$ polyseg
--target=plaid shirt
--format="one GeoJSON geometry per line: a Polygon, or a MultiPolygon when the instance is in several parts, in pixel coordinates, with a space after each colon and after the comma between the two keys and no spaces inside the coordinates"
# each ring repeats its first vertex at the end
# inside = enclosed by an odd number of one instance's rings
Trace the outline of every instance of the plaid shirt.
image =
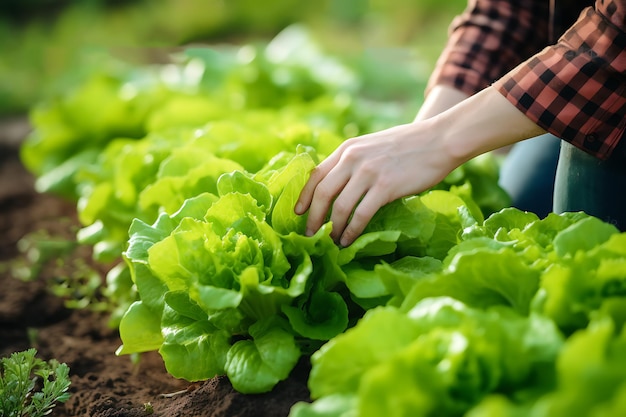
{"type": "Polygon", "coordinates": [[[626,0],[596,0],[595,6],[589,8],[590,1],[502,0],[471,0],[465,12],[453,21],[448,42],[429,81],[427,89],[436,84],[450,85],[470,95],[492,84],[502,94],[527,116],[545,130],[602,159],[608,158],[621,139],[626,137],[626,0]],[[569,19],[572,11],[580,16],[572,25],[569,19]],[[569,27],[561,37],[560,22],[563,28],[569,27]],[[560,14],[554,5],[563,7],[560,14]]]}

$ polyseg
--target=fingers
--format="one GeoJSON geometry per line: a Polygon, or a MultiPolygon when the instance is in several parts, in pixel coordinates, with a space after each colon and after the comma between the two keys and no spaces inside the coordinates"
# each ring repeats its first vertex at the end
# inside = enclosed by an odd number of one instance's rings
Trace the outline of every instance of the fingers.
{"type": "Polygon", "coordinates": [[[294,210],[296,214],[301,215],[305,213],[309,208],[312,202],[314,194],[319,184],[336,164],[340,157],[341,147],[322,162],[314,169],[312,171],[309,178],[301,191],[297,202],[296,203],[294,210]]]}
{"type": "MultiPolygon", "coordinates": [[[[331,205],[335,199],[340,193],[342,194],[345,186],[349,180],[349,173],[340,173],[336,166],[329,173],[329,174],[320,181],[314,191],[312,201],[309,206],[306,230],[307,235],[312,235],[324,224],[331,205]]],[[[333,222],[333,232],[335,228],[333,222]]]]}
{"type": "Polygon", "coordinates": [[[371,196],[364,197],[365,205],[355,211],[355,207],[363,205],[359,201],[365,196],[371,186],[376,182],[377,170],[372,168],[367,162],[369,158],[361,154],[363,147],[358,146],[367,137],[363,136],[359,140],[353,139],[347,140],[334,152],[314,169],[302,190],[294,209],[296,214],[301,215],[308,211],[306,234],[310,237],[325,223],[329,212],[332,225],[331,238],[345,246],[351,243],[363,230],[373,215],[379,207],[375,207],[377,199],[371,196]]]}
{"type": "Polygon", "coordinates": [[[308,209],[307,227],[306,234],[310,236],[314,234],[323,224],[332,202],[336,196],[343,188],[348,181],[350,175],[333,172],[333,175],[329,175],[337,165],[347,144],[351,140],[347,140],[341,145],[329,156],[316,167],[312,172],[307,182],[303,188],[296,203],[294,210],[297,215],[303,215],[308,209]],[[332,177],[332,181],[327,179],[332,177]]]}
{"type": "Polygon", "coordinates": [[[332,227],[331,236],[335,242],[339,242],[353,212],[355,207],[359,204],[359,201],[367,191],[368,186],[364,183],[353,176],[348,181],[346,185],[333,202],[330,219],[332,222],[332,227]]]}
{"type": "Polygon", "coordinates": [[[370,146],[363,145],[366,136],[346,141],[332,154],[312,171],[309,179],[303,188],[294,209],[296,214],[301,215],[308,211],[306,234],[311,236],[325,223],[329,212],[332,225],[331,237],[337,242],[345,246],[351,244],[362,231],[381,205],[385,203],[388,192],[382,185],[380,171],[377,164],[373,161],[380,153],[378,149],[370,150],[370,146]],[[373,187],[383,192],[369,192],[373,187]]]}
{"type": "Polygon", "coordinates": [[[325,222],[326,216],[334,199],[343,189],[349,178],[348,173],[343,173],[337,169],[336,160],[339,160],[339,152],[337,152],[318,165],[312,172],[310,177],[300,194],[295,210],[296,214],[302,214],[308,210],[306,233],[309,236],[313,235],[325,222]]]}
{"type": "Polygon", "coordinates": [[[309,206],[309,215],[307,221],[307,235],[311,235],[323,225],[330,209],[332,225],[331,237],[334,241],[345,247],[350,245],[363,231],[371,219],[381,206],[387,202],[387,192],[379,187],[369,189],[369,183],[358,179],[359,175],[350,177],[349,172],[341,172],[339,167],[335,166],[321,181],[314,178],[318,185],[313,192],[312,200],[309,206]]]}
{"type": "MultiPolygon", "coordinates": [[[[370,189],[363,197],[354,210],[347,226],[341,230],[341,234],[339,240],[339,244],[344,247],[346,247],[353,243],[366,227],[377,211],[387,202],[382,192],[379,192],[375,189],[370,189]]],[[[335,227],[333,222],[333,232],[335,227]]]]}
{"type": "Polygon", "coordinates": [[[299,196],[294,210],[296,214],[301,215],[305,213],[309,208],[311,204],[315,190],[320,181],[324,178],[326,174],[321,172],[319,165],[311,172],[311,174],[305,185],[301,191],[299,196]]]}

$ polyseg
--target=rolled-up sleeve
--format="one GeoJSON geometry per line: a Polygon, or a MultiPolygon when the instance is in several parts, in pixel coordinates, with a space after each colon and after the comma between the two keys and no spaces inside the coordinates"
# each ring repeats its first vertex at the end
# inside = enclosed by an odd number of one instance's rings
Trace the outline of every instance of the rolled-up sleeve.
{"type": "Polygon", "coordinates": [[[549,21],[549,2],[544,0],[471,0],[463,13],[456,17],[450,25],[448,41],[437,62],[426,89],[426,95],[434,85],[448,85],[471,95],[490,85],[520,63],[548,45],[549,21]]]}
{"type": "Polygon", "coordinates": [[[626,1],[607,1],[597,0],[595,6],[583,10],[578,20],[559,40],[555,45],[549,46],[519,65],[496,81],[493,86],[528,117],[547,131],[601,159],[607,159],[625,134],[626,122],[626,40],[625,25],[626,1]]]}

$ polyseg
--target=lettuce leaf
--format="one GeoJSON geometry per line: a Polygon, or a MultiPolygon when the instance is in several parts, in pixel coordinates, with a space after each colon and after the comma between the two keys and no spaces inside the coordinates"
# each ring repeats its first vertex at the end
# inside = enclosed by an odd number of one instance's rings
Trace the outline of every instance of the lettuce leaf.
{"type": "Polygon", "coordinates": [[[329,341],[313,354],[309,385],[312,397],[315,401],[311,404],[298,403],[292,410],[291,417],[311,415],[320,416],[349,415],[369,416],[442,415],[461,415],[492,393],[509,390],[537,382],[546,365],[553,364],[564,338],[551,321],[538,315],[522,316],[507,307],[496,307],[485,310],[471,308],[459,301],[448,297],[424,299],[407,312],[391,307],[379,307],[368,311],[356,326],[329,341]],[[328,409],[318,406],[317,401],[330,403],[328,409]],[[335,402],[332,398],[345,400],[335,402]]]}
{"type": "Polygon", "coordinates": [[[515,417],[520,416],[545,417],[562,417],[576,415],[618,417],[626,411],[624,396],[626,389],[626,354],[626,338],[622,322],[605,312],[597,314],[587,328],[578,331],[566,340],[556,360],[556,387],[548,392],[524,401],[515,402],[502,395],[493,395],[486,398],[468,413],[468,417],[515,417]]]}

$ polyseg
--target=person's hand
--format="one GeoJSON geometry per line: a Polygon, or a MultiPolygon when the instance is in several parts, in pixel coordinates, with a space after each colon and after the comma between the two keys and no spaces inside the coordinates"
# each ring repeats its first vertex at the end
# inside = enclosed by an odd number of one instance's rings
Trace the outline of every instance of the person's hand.
{"type": "Polygon", "coordinates": [[[432,117],[348,140],[313,170],[301,193],[294,210],[299,216],[308,210],[307,235],[313,234],[323,225],[329,212],[333,225],[331,237],[343,246],[348,246],[359,236],[375,213],[384,205],[398,198],[419,193],[435,185],[454,169],[475,156],[541,134],[546,133],[491,86],[475,95],[432,117]]]}
{"type": "Polygon", "coordinates": [[[360,235],[372,217],[383,205],[401,197],[418,193],[436,184],[458,165],[447,153],[443,147],[443,142],[428,132],[428,122],[416,122],[347,140],[313,170],[309,179],[302,191],[295,208],[296,214],[304,214],[308,209],[307,235],[311,235],[321,227],[330,211],[330,218],[332,225],[331,237],[342,246],[348,246],[360,235]]]}

